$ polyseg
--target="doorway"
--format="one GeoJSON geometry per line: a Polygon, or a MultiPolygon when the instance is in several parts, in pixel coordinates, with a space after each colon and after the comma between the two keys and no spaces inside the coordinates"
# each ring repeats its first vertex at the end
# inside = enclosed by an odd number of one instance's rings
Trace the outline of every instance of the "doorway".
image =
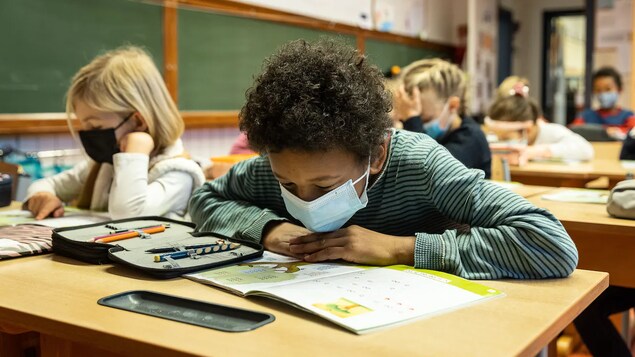
{"type": "Polygon", "coordinates": [[[542,93],[541,104],[546,118],[553,122],[566,125],[572,122],[577,114],[584,106],[587,40],[586,31],[586,17],[584,9],[576,10],[544,12],[542,87],[542,93]]]}

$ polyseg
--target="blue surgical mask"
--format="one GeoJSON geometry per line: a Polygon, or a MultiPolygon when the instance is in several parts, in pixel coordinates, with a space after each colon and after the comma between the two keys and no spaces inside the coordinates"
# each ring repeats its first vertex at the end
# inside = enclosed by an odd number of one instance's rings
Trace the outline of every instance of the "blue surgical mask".
{"type": "Polygon", "coordinates": [[[607,92],[603,92],[596,95],[596,99],[597,99],[600,105],[600,108],[605,109],[610,109],[615,107],[617,103],[618,99],[618,92],[614,91],[611,91],[607,92]]]}
{"type": "Polygon", "coordinates": [[[368,168],[364,174],[354,182],[350,179],[345,183],[337,188],[312,201],[308,202],[301,199],[296,196],[280,184],[281,194],[288,212],[308,229],[314,232],[329,232],[334,231],[340,228],[359,210],[367,206],[368,200],[367,194],[368,178],[370,167],[370,161],[368,168]],[[365,177],[367,178],[363,193],[360,199],[354,185],[365,177]]]}
{"type": "Polygon", "coordinates": [[[450,125],[449,120],[450,114],[449,109],[449,105],[446,103],[441,113],[438,117],[431,120],[423,124],[424,129],[426,134],[436,140],[444,135],[447,131],[450,125]]]}

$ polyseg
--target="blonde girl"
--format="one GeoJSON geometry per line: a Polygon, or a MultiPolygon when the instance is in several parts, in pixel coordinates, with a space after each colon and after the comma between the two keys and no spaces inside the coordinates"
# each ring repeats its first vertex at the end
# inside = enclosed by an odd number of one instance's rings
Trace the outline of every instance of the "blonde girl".
{"type": "Polygon", "coordinates": [[[138,47],[126,47],[111,51],[97,57],[76,74],[67,93],[66,107],[71,131],[78,136],[86,153],[90,159],[77,165],[72,169],[54,176],[34,182],[28,189],[25,208],[31,211],[37,219],[63,216],[65,203],[72,202],[81,208],[109,212],[113,219],[144,215],[159,215],[182,219],[187,214],[187,203],[192,192],[205,181],[199,166],[187,157],[180,139],[184,129],[184,123],[166,88],[161,76],[149,55],[138,47]],[[79,123],[80,130],[76,134],[71,118],[72,114],[79,123]]]}
{"type": "Polygon", "coordinates": [[[456,158],[468,168],[482,169],[488,179],[490,175],[491,156],[488,144],[484,134],[477,123],[467,115],[466,109],[467,81],[465,73],[455,65],[440,59],[425,59],[413,63],[404,68],[400,76],[401,85],[394,99],[394,115],[403,122],[403,128],[407,130],[426,133],[442,145],[456,158]]]}

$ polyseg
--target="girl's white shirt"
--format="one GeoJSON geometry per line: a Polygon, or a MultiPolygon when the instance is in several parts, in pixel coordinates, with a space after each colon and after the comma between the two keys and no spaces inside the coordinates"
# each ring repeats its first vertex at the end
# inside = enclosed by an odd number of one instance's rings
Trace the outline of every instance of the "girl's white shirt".
{"type": "MultiPolygon", "coordinates": [[[[98,211],[108,211],[112,219],[119,219],[140,216],[155,215],[178,219],[188,219],[187,210],[189,199],[192,193],[205,182],[203,171],[194,161],[178,156],[184,154],[183,143],[179,140],[158,155],[150,158],[146,155],[137,153],[118,153],[113,156],[113,165],[106,163],[101,166],[94,185],[90,209],[98,211]]],[[[77,198],[80,194],[94,161],[86,160],[71,169],[51,177],[36,181],[28,189],[25,201],[38,192],[49,192],[58,196],[62,201],[67,202],[77,198]]]]}
{"type": "Polygon", "coordinates": [[[579,160],[583,161],[592,160],[594,156],[594,150],[592,145],[580,135],[573,132],[563,125],[553,123],[549,123],[539,119],[536,124],[539,126],[539,132],[533,145],[548,145],[549,148],[554,158],[570,160],[579,160]]]}

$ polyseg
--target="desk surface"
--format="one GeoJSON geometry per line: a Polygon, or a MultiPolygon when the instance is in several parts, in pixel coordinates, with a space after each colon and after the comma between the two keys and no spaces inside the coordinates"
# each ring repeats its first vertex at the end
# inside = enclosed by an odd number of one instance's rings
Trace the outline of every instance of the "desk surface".
{"type": "Polygon", "coordinates": [[[616,160],[619,158],[623,142],[619,141],[614,141],[612,142],[590,142],[594,149],[595,155],[594,154],[595,159],[612,160],[616,160]]]}
{"type": "Polygon", "coordinates": [[[444,355],[496,356],[534,355],[552,339],[609,284],[607,273],[577,270],[570,278],[538,281],[486,281],[487,285],[505,292],[508,296],[476,304],[463,309],[411,323],[403,326],[361,336],[357,336],[308,313],[301,312],[283,304],[265,298],[241,298],[217,289],[180,278],[164,281],[153,280],[126,269],[108,265],[96,266],[53,255],[46,255],[0,262],[0,322],[32,329],[52,338],[60,338],[118,353],[141,355],[258,355],[265,351],[273,355],[363,355],[444,355]],[[155,291],[275,314],[276,321],[254,331],[243,333],[226,333],[100,306],[96,302],[99,298],[124,291],[137,289],[155,291]]]}
{"type": "Polygon", "coordinates": [[[558,187],[583,187],[590,181],[603,177],[609,178],[608,188],[612,188],[618,182],[625,179],[628,174],[635,173],[635,169],[627,167],[624,163],[617,160],[597,159],[590,162],[569,163],[543,162],[531,162],[522,166],[514,166],[510,167],[511,179],[525,184],[558,187]]]}
{"type": "MultiPolygon", "coordinates": [[[[610,216],[607,212],[605,204],[583,203],[559,202],[546,200],[542,198],[542,194],[529,197],[528,200],[539,207],[547,209],[553,213],[568,229],[571,228],[578,230],[582,229],[599,233],[612,233],[632,236],[635,240],[635,220],[621,219],[610,216]]],[[[571,190],[566,188],[560,188],[549,191],[550,194],[560,192],[564,190],[571,190]]]]}
{"type": "MultiPolygon", "coordinates": [[[[537,206],[551,211],[561,222],[574,241],[579,251],[579,268],[606,271],[611,274],[611,284],[635,288],[635,262],[633,255],[635,248],[635,220],[621,219],[612,217],[607,213],[605,204],[555,202],[542,199],[540,194],[527,199],[537,206]]],[[[549,193],[557,192],[564,189],[555,189],[549,193]]]]}
{"type": "Polygon", "coordinates": [[[623,180],[628,172],[635,172],[635,169],[631,168],[625,167],[623,162],[617,160],[597,159],[589,162],[573,162],[569,163],[547,162],[530,162],[522,166],[511,166],[510,169],[512,176],[515,174],[538,174],[547,176],[566,177],[572,177],[595,178],[602,176],[617,177],[623,180]]]}

